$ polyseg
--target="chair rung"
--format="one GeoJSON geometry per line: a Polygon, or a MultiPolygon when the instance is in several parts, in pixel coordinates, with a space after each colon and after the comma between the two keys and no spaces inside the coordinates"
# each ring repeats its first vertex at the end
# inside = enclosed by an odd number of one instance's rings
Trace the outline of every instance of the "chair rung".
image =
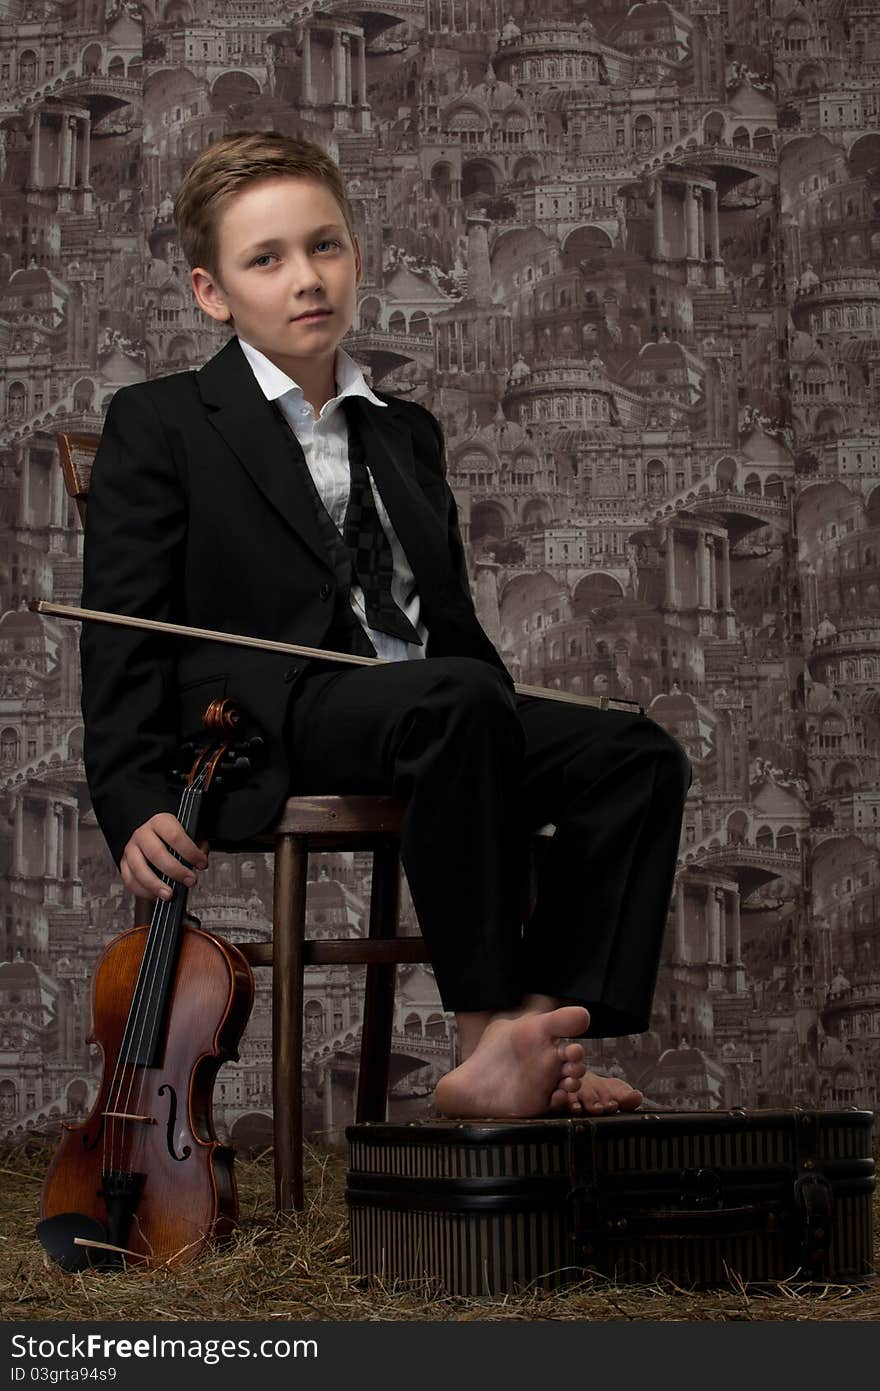
{"type": "MultiPolygon", "coordinates": [[[[422,938],[397,938],[393,939],[345,939],[313,941],[309,939],[303,943],[303,957],[305,965],[354,964],[405,964],[430,962],[427,946],[422,938]]],[[[251,966],[271,966],[273,962],[273,943],[235,943],[251,966]]]]}

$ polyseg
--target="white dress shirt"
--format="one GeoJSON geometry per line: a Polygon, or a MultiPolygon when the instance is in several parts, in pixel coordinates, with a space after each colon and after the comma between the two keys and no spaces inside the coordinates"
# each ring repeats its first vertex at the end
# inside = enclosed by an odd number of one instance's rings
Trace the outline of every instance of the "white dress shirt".
{"type": "MultiPolygon", "coordinates": [[[[325,403],[318,418],[299,385],[261,352],[239,337],[240,346],[267,400],[277,401],[302,447],[307,466],[326,509],[342,536],[350,489],[350,474],[346,415],[337,405],[344,397],[359,393],[378,407],[388,407],[371,390],[356,362],[338,345],[334,367],[338,395],[325,403]]],[[[362,587],[353,581],[351,587],[351,607],[374,646],[378,656],[394,662],[425,657],[429,633],[420,618],[420,601],[414,575],[368,468],[367,472],[380,522],[389,541],[393,559],[392,596],[422,639],[422,646],[369,627],[362,587]]]]}

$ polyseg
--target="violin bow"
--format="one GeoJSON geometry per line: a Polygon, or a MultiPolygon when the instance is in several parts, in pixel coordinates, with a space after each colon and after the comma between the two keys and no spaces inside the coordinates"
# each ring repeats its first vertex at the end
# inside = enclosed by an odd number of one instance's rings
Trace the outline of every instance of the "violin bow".
{"type": "MultiPolygon", "coordinates": [[[[170,636],[188,637],[302,656],[310,659],[349,663],[353,665],[374,666],[388,664],[388,659],[341,652],[242,634],[237,634],[98,610],[94,610],[37,599],[29,601],[27,608],[34,612],[69,619],[101,622],[151,631],[170,636]]],[[[637,702],[620,697],[585,695],[515,682],[514,689],[518,694],[544,698],[602,709],[627,711],[644,715],[644,707],[637,702]]]]}

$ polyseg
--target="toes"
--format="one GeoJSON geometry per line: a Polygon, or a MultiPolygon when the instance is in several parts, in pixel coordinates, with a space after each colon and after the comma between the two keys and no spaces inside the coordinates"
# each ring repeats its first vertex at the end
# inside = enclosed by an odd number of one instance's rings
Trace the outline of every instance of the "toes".
{"type": "Polygon", "coordinates": [[[629,1094],[618,1102],[620,1109],[629,1111],[638,1109],[644,1099],[641,1093],[629,1094]]]}
{"type": "Polygon", "coordinates": [[[582,1046],[578,1043],[569,1043],[563,1046],[560,1046],[559,1051],[561,1057],[567,1061],[574,1062],[582,1062],[584,1057],[584,1051],[582,1046]]]}
{"type": "Polygon", "coordinates": [[[562,1065],[561,1072],[561,1076],[582,1078],[586,1072],[586,1067],[584,1063],[578,1062],[567,1062],[562,1065]]]}
{"type": "MultiPolygon", "coordinates": [[[[577,1092],[569,1092],[568,1108],[571,1115],[588,1114],[594,1116],[612,1115],[621,1111],[637,1109],[643,1099],[643,1095],[639,1090],[616,1078],[608,1078],[589,1072],[586,1081],[581,1080],[577,1092]]],[[[569,1070],[567,1065],[563,1065],[562,1072],[571,1078],[579,1074],[583,1080],[586,1068],[578,1069],[578,1074],[569,1070]]],[[[564,1080],[560,1085],[566,1085],[564,1080]]]]}
{"type": "Polygon", "coordinates": [[[631,1110],[636,1109],[644,1099],[643,1093],[627,1084],[615,1081],[613,1088],[607,1095],[612,1100],[622,1109],[631,1110]]]}
{"type": "Polygon", "coordinates": [[[618,1109],[616,1102],[610,1102],[605,1098],[601,1096],[594,1090],[586,1090],[582,1087],[580,1091],[580,1099],[585,1109],[594,1114],[604,1114],[618,1109]]]}
{"type": "Polygon", "coordinates": [[[590,1018],[589,1013],[584,1007],[571,1005],[572,1006],[561,1006],[544,1017],[552,1022],[557,1036],[564,1037],[576,1037],[585,1032],[589,1025],[590,1018]]]}
{"type": "Polygon", "coordinates": [[[589,1084],[582,1084],[580,1091],[581,1099],[585,1106],[592,1106],[599,1103],[601,1099],[595,1087],[589,1084]]]}
{"type": "Polygon", "coordinates": [[[591,1072],[588,1083],[583,1089],[583,1097],[590,1110],[595,1114],[613,1113],[619,1110],[636,1110],[643,1100],[643,1094],[637,1089],[620,1079],[591,1072]]]}

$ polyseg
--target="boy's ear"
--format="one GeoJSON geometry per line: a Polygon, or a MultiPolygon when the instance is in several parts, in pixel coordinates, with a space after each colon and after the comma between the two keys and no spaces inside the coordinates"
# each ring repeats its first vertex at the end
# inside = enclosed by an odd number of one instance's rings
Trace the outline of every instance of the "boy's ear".
{"type": "Polygon", "coordinates": [[[228,307],[223,290],[215,276],[203,267],[192,268],[190,275],[193,292],[197,302],[204,312],[219,322],[229,322],[233,317],[228,307]]]}

